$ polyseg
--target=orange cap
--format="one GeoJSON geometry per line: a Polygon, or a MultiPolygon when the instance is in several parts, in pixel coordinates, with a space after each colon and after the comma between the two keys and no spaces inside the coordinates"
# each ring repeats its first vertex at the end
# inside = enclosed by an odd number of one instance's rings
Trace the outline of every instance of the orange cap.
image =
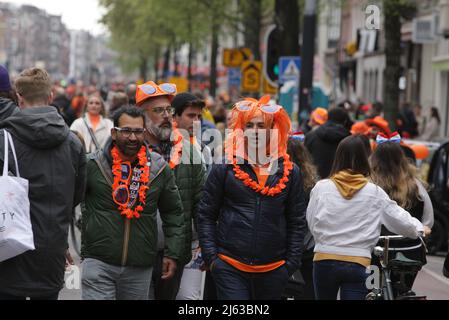
{"type": "Polygon", "coordinates": [[[311,117],[314,121],[320,125],[321,125],[325,124],[328,120],[328,112],[326,109],[322,108],[317,108],[312,112],[311,117]]]}
{"type": "Polygon", "coordinates": [[[364,122],[358,122],[354,124],[351,129],[351,133],[354,135],[359,134],[366,135],[370,132],[372,128],[367,124],[364,122]]]}
{"type": "Polygon", "coordinates": [[[390,130],[388,121],[383,118],[379,116],[378,116],[373,119],[366,119],[365,121],[368,125],[373,126],[375,126],[382,130],[385,134],[389,135],[391,134],[391,130],[390,130]]]}
{"type": "Polygon", "coordinates": [[[136,96],[136,103],[139,107],[148,99],[157,97],[166,96],[172,101],[177,93],[177,89],[176,84],[166,83],[159,85],[152,81],[150,81],[137,87],[136,96]]]}

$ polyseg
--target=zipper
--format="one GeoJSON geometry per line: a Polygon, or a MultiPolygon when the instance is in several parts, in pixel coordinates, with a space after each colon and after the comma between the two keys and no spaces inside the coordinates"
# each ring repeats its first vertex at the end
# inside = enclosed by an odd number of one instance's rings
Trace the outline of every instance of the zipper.
{"type": "MultiPolygon", "coordinates": [[[[255,211],[254,228],[253,235],[252,250],[253,256],[252,256],[250,261],[250,265],[254,265],[255,263],[255,255],[257,243],[258,231],[257,233],[258,228],[260,212],[261,200],[261,198],[257,193],[256,198],[256,206],[255,211]]],[[[254,170],[250,165],[249,167],[250,175],[252,175],[253,180],[255,180],[258,184],[258,179],[257,175],[254,170]]]]}
{"type": "Polygon", "coordinates": [[[262,197],[258,196],[256,198],[256,205],[255,220],[254,229],[253,242],[253,246],[252,253],[253,251],[253,256],[250,262],[250,265],[254,265],[255,263],[255,255],[257,243],[258,233],[258,227],[260,218],[261,198],[262,197]]]}
{"type": "MultiPolygon", "coordinates": [[[[125,267],[128,259],[129,247],[129,246],[131,223],[129,219],[126,219],[124,229],[124,238],[122,256],[122,266],[125,267]]],[[[161,169],[155,176],[151,181],[150,184],[162,173],[166,166],[163,166],[161,169]]]]}
{"type": "Polygon", "coordinates": [[[130,220],[128,219],[126,219],[124,229],[124,242],[122,256],[122,267],[125,267],[128,259],[129,244],[130,234],[130,225],[131,227],[130,220]]]}

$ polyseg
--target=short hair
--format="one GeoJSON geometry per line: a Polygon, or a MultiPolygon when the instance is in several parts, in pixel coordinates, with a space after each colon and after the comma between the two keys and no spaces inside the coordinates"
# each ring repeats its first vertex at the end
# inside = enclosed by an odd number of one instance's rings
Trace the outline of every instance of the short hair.
{"type": "Polygon", "coordinates": [[[52,90],[52,83],[50,75],[48,74],[46,70],[39,68],[31,68],[23,71],[15,81],[15,87],[18,94],[23,97],[23,99],[29,103],[34,104],[41,103],[47,100],[51,94],[52,90]]]}
{"type": "Polygon", "coordinates": [[[135,106],[124,106],[117,110],[113,115],[114,128],[115,127],[120,127],[119,122],[120,118],[124,115],[127,115],[133,118],[142,118],[143,120],[144,126],[146,121],[145,114],[144,110],[135,106]]]}
{"type": "Polygon", "coordinates": [[[369,155],[367,151],[366,139],[359,135],[354,135],[346,138],[340,143],[337,149],[333,166],[331,173],[331,177],[341,171],[348,170],[356,174],[361,174],[365,176],[369,176],[371,172],[370,166],[368,158],[369,155]]]}
{"type": "Polygon", "coordinates": [[[112,113],[124,106],[130,105],[129,104],[129,98],[127,94],[123,92],[118,92],[114,94],[112,100],[110,110],[112,113]]]}
{"type": "Polygon", "coordinates": [[[342,125],[344,125],[347,123],[349,116],[348,118],[348,114],[346,110],[341,108],[334,108],[330,110],[328,114],[328,121],[331,122],[342,125]]]}
{"type": "Polygon", "coordinates": [[[200,108],[201,110],[205,109],[206,105],[205,101],[203,100],[198,99],[198,100],[188,102],[185,104],[175,109],[175,115],[178,116],[182,116],[182,115],[187,108],[191,107],[200,108]]]}

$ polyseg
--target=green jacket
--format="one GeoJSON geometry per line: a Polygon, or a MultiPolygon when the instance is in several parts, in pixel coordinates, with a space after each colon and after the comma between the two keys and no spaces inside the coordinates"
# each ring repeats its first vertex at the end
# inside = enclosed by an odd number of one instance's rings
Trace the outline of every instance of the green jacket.
{"type": "Polygon", "coordinates": [[[175,168],[174,172],[177,186],[181,197],[184,210],[186,243],[185,241],[184,252],[180,260],[180,265],[186,265],[192,260],[192,240],[197,236],[193,237],[192,233],[193,227],[192,223],[195,223],[201,197],[202,189],[206,180],[206,172],[205,165],[201,161],[201,150],[199,145],[194,146],[190,143],[184,143],[184,148],[183,155],[187,154],[185,149],[190,148],[190,164],[184,162],[175,168]]]}
{"type": "MultiPolygon", "coordinates": [[[[195,222],[202,191],[206,178],[206,167],[201,152],[201,147],[197,144],[193,145],[189,142],[185,140],[183,144],[182,159],[181,163],[173,170],[175,176],[176,182],[182,201],[185,223],[185,242],[182,256],[179,261],[179,265],[183,266],[189,263],[192,258],[192,251],[191,242],[197,237],[192,235],[193,223],[195,222]]],[[[157,146],[152,149],[158,150],[157,146]]]]}
{"type": "Polygon", "coordinates": [[[87,168],[88,179],[82,223],[82,258],[94,258],[109,264],[116,265],[138,267],[150,267],[154,265],[157,253],[157,239],[158,235],[156,217],[158,207],[162,219],[165,238],[165,256],[179,261],[183,254],[185,239],[185,227],[181,200],[178,189],[175,183],[174,175],[165,161],[156,153],[147,153],[151,164],[150,187],[147,193],[147,203],[140,219],[129,220],[121,216],[112,198],[112,188],[103,175],[96,161],[101,161],[108,170],[107,175],[112,175],[112,160],[110,155],[111,145],[111,140],[105,148],[106,152],[98,152],[89,156],[87,168]]]}

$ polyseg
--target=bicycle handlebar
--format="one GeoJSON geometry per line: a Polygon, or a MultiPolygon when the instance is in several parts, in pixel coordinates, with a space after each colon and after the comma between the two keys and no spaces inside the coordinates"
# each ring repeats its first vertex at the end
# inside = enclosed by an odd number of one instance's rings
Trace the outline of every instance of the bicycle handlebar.
{"type": "MultiPolygon", "coordinates": [[[[381,236],[380,235],[379,240],[401,240],[410,239],[410,238],[400,235],[394,235],[390,236],[381,236]]],[[[419,232],[418,234],[418,238],[421,239],[425,237],[424,232],[419,232]]]]}

